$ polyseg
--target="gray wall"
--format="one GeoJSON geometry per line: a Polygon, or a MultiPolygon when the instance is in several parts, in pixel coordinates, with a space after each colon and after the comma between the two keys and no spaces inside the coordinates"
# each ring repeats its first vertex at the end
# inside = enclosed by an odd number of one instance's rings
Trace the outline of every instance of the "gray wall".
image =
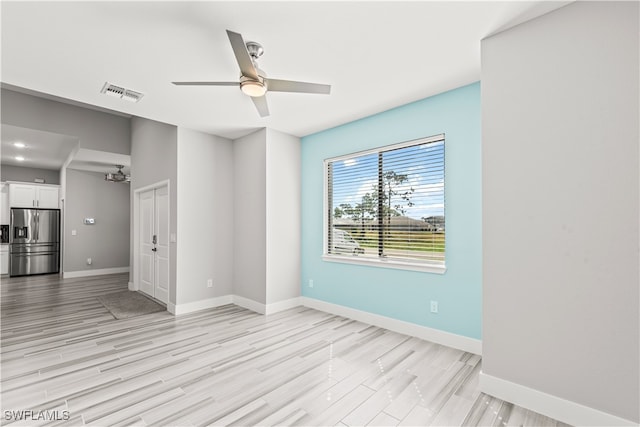
{"type": "Polygon", "coordinates": [[[249,135],[233,141],[233,194],[234,230],[233,251],[234,255],[233,284],[233,294],[267,305],[290,299],[300,295],[300,276],[301,196],[300,192],[301,170],[300,138],[269,129],[262,129],[249,135]]]}
{"type": "MultiPolygon", "coordinates": [[[[170,201],[170,233],[177,233],[177,205],[178,201],[177,186],[177,128],[174,126],[141,118],[133,117],[131,121],[131,189],[132,205],[135,190],[165,180],[169,180],[170,201]]],[[[170,250],[170,282],[169,302],[176,304],[176,254],[177,248],[176,243],[171,243],[170,250]]],[[[131,266],[130,281],[135,277],[133,258],[133,236],[131,236],[130,244],[131,252],[131,266]]],[[[177,236],[178,241],[181,236],[177,236]]]]}
{"type": "Polygon", "coordinates": [[[301,153],[300,138],[267,128],[266,166],[266,300],[268,304],[300,296],[301,258],[301,153]]]}
{"type": "Polygon", "coordinates": [[[129,185],[125,184],[110,183],[104,180],[104,174],[77,170],[67,169],[67,198],[65,202],[65,212],[66,226],[64,232],[65,245],[64,272],[68,272],[129,266],[129,242],[130,192],[129,185]],[[82,222],[84,218],[95,218],[95,225],[86,225],[82,222]],[[92,257],[92,265],[87,265],[86,261],[88,257],[92,257]],[[76,230],[77,234],[73,237],[72,230],[76,230]]]}
{"type": "Polygon", "coordinates": [[[266,155],[267,133],[265,128],[233,141],[233,174],[234,198],[234,294],[246,298],[266,305],[266,183],[266,155]]]}
{"type": "Polygon", "coordinates": [[[37,97],[5,89],[1,89],[2,123],[16,126],[78,137],[81,148],[92,149],[128,155],[131,149],[130,136],[130,118],[37,97]]]}
{"type": "Polygon", "coordinates": [[[7,165],[3,164],[0,168],[1,181],[20,181],[33,183],[35,178],[44,178],[46,184],[60,184],[60,175],[59,170],[54,170],[7,165]]]}
{"type": "Polygon", "coordinates": [[[635,422],[640,422],[639,295],[639,157],[638,104],[639,82],[638,2],[577,2],[482,41],[483,199],[483,373],[635,422]]]}
{"type": "Polygon", "coordinates": [[[234,221],[233,202],[233,144],[231,140],[178,127],[177,166],[178,179],[177,192],[178,197],[177,218],[178,248],[176,272],[177,294],[176,303],[183,304],[233,294],[233,248],[234,244],[233,225],[234,221]],[[213,280],[213,288],[207,288],[207,279],[213,280]]]}

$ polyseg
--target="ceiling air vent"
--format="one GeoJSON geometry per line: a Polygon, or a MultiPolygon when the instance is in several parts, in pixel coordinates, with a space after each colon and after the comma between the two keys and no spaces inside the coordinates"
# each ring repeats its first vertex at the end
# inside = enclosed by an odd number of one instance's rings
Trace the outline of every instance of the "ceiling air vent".
{"type": "Polygon", "coordinates": [[[138,102],[144,95],[143,93],[139,92],[106,82],[102,88],[101,93],[111,96],[119,98],[132,102],[138,102]]]}
{"type": "Polygon", "coordinates": [[[122,94],[122,98],[128,101],[134,102],[138,102],[144,95],[144,94],[132,90],[126,89],[123,95],[122,94]]]}

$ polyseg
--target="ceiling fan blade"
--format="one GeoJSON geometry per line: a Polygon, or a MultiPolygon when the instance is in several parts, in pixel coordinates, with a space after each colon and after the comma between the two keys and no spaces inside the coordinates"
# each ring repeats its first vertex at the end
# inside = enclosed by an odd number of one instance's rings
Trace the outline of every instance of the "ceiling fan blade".
{"type": "Polygon", "coordinates": [[[268,91],[285,92],[311,93],[316,94],[330,94],[331,85],[293,81],[267,78],[266,78],[265,79],[267,83],[268,91]]]}
{"type": "Polygon", "coordinates": [[[252,100],[260,116],[260,117],[264,117],[269,116],[269,112],[267,103],[266,96],[262,96],[258,97],[251,97],[252,100]]]}
{"type": "Polygon", "coordinates": [[[258,81],[258,73],[247,50],[245,42],[240,34],[227,30],[226,29],[235,56],[242,74],[242,75],[258,81]]]}
{"type": "Polygon", "coordinates": [[[183,82],[172,82],[172,84],[180,86],[239,86],[239,82],[217,82],[197,81],[187,81],[183,82]]]}

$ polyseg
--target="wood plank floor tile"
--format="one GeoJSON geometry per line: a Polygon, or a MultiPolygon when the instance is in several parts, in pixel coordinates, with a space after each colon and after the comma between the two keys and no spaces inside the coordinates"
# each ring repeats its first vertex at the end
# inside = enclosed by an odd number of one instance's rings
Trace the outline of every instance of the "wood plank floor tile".
{"type": "Polygon", "coordinates": [[[304,417],[300,420],[303,425],[318,425],[323,426],[330,425],[334,425],[340,422],[354,410],[362,404],[375,393],[373,390],[363,385],[356,386],[356,388],[333,403],[326,409],[316,415],[304,417]]]}
{"type": "Polygon", "coordinates": [[[393,378],[375,392],[364,402],[340,421],[350,426],[354,426],[367,425],[375,418],[377,414],[394,401],[413,381],[415,377],[406,373],[402,373],[393,378]]]}
{"type": "Polygon", "coordinates": [[[62,279],[55,275],[3,279],[0,285],[1,303],[0,378],[2,410],[49,411],[50,416],[66,413],[68,419],[27,420],[1,419],[1,426],[186,426],[229,425],[360,426],[429,425],[566,426],[546,417],[480,393],[478,386],[481,357],[303,306],[265,316],[231,304],[178,316],[163,312],[120,320],[115,319],[97,299],[100,295],[127,290],[128,274],[118,274],[85,278],[62,279]]]}
{"type": "Polygon", "coordinates": [[[393,417],[384,412],[381,412],[373,418],[366,426],[378,426],[382,427],[389,426],[397,426],[399,423],[401,421],[393,417]]]}

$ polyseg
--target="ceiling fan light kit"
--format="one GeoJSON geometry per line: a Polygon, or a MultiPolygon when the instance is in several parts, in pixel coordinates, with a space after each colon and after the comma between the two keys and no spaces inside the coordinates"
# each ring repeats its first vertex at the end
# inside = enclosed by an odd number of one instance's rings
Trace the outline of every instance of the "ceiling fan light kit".
{"type": "Polygon", "coordinates": [[[239,86],[243,93],[250,96],[260,116],[264,117],[269,115],[268,105],[265,96],[267,92],[286,92],[320,94],[330,94],[331,85],[266,78],[266,73],[257,67],[257,59],[265,52],[261,44],[251,41],[245,42],[240,34],[227,30],[228,37],[241,72],[239,82],[205,82],[201,81],[181,82],[171,82],[175,85],[184,86],[239,86]]]}
{"type": "Polygon", "coordinates": [[[256,81],[242,76],[240,82],[240,88],[242,92],[251,97],[259,97],[264,95],[267,91],[267,86],[264,84],[263,79],[256,81]]]}
{"type": "Polygon", "coordinates": [[[125,174],[121,171],[124,167],[124,165],[115,165],[115,167],[119,170],[115,173],[106,173],[105,176],[105,181],[120,183],[130,183],[131,179],[131,177],[129,174],[125,174]]]}

